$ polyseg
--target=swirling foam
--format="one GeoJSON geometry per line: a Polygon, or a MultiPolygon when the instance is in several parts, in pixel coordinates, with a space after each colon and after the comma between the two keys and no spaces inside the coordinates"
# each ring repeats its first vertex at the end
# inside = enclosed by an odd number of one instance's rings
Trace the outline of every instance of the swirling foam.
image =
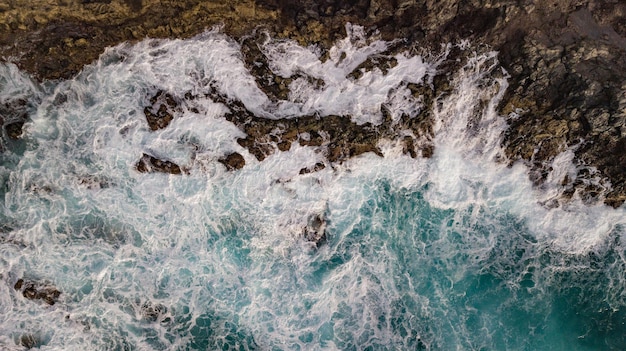
{"type": "Polygon", "coordinates": [[[40,99],[25,128],[26,150],[17,157],[8,150],[2,157],[17,160],[1,168],[6,192],[1,214],[12,227],[1,236],[0,344],[15,349],[24,335],[31,335],[42,349],[60,350],[99,349],[255,349],[314,350],[341,349],[583,349],[623,347],[624,300],[623,209],[584,205],[577,198],[566,206],[549,209],[541,204],[555,195],[549,189],[533,189],[523,165],[505,166],[499,142],[507,124],[494,110],[506,86],[506,75],[498,66],[496,53],[468,54],[468,63],[456,76],[454,92],[435,101],[435,153],[431,159],[410,159],[394,141],[381,140],[384,159],[369,153],[311,174],[299,175],[299,170],[322,160],[313,148],[296,144],[259,162],[235,141],[244,134],[222,117],[228,107],[200,97],[181,109],[167,129],[151,132],[144,120],[143,108],[158,89],[182,98],[187,92],[200,96],[213,85],[257,114],[271,118],[311,114],[349,114],[358,123],[380,123],[380,104],[389,100],[393,115],[416,106],[403,95],[405,82],[427,85],[438,64],[408,53],[396,54],[398,64],[386,73],[376,69],[355,80],[345,76],[370,56],[383,52],[389,43],[368,39],[359,27],[348,26],[349,36],[330,51],[329,60],[322,63],[315,48],[303,48],[290,41],[269,40],[263,48],[278,75],[288,76],[297,70],[326,81],[322,90],[305,84],[293,85],[292,100],[275,105],[259,89],[241,59],[238,44],[216,30],[188,40],[151,40],[111,48],[72,80],[40,88],[11,65],[1,65],[0,97],[26,91],[40,99]],[[54,307],[26,299],[11,286],[21,277],[54,284],[63,294],[54,307]],[[132,168],[144,151],[190,168],[189,175],[140,174],[132,168]],[[302,228],[311,214],[326,214],[328,242],[318,249],[302,238],[302,228]],[[244,169],[228,173],[216,159],[235,150],[247,160],[244,169]]]}

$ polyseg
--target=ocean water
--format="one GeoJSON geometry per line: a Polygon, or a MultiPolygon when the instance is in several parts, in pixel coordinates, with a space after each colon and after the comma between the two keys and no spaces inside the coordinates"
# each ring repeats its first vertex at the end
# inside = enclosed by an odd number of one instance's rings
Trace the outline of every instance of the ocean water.
{"type": "Polygon", "coordinates": [[[395,55],[398,64],[387,72],[376,68],[356,79],[345,76],[368,58],[383,54],[390,44],[365,35],[361,27],[347,25],[348,36],[334,46],[325,62],[319,49],[269,38],[262,48],[276,74],[287,77],[299,72],[325,81],[321,88],[304,79],[293,80],[289,101],[271,102],[258,87],[243,61],[238,43],[214,29],[190,40],[147,40],[134,45],[122,44],[109,50],[72,80],[37,84],[12,64],[0,64],[0,103],[23,99],[29,118],[20,141],[3,137],[0,170],[0,349],[17,350],[29,347],[50,350],[626,350],[626,217],[623,208],[613,209],[600,204],[585,205],[577,196],[555,208],[562,177],[578,173],[568,149],[553,161],[553,172],[542,187],[532,187],[524,164],[508,166],[500,144],[507,120],[494,109],[508,84],[495,52],[475,52],[469,43],[460,43],[468,62],[455,76],[453,93],[438,97],[432,107],[408,93],[407,82],[428,87],[447,50],[422,56],[408,51],[395,55]],[[433,157],[413,159],[403,154],[399,140],[380,140],[383,157],[368,153],[313,173],[300,175],[299,170],[325,160],[315,148],[294,143],[289,151],[275,153],[260,163],[235,141],[245,134],[223,117],[230,108],[205,97],[183,103],[168,128],[151,132],[142,111],[159,89],[181,98],[188,92],[201,97],[211,86],[263,118],[297,117],[313,113],[350,115],[356,123],[381,123],[380,105],[388,104],[393,119],[431,107],[435,117],[433,157]],[[52,285],[62,293],[54,305],[26,298],[14,287],[19,279],[52,285]],[[139,173],[134,166],[144,152],[178,163],[188,174],[139,173]],[[326,218],[326,242],[318,247],[303,237],[303,228],[316,214],[326,218]],[[247,160],[242,170],[227,171],[218,158],[237,151],[247,160]]]}

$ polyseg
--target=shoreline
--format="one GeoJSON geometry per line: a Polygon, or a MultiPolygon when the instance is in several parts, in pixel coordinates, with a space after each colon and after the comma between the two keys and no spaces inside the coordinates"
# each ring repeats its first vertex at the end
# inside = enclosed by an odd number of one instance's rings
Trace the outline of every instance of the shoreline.
{"type": "MultiPolygon", "coordinates": [[[[551,162],[566,149],[575,148],[575,161],[580,170],[575,179],[562,179],[563,198],[572,197],[577,191],[587,203],[603,202],[617,208],[626,200],[626,24],[626,4],[597,1],[558,1],[537,5],[530,3],[512,4],[496,1],[476,1],[474,5],[461,5],[459,1],[402,1],[395,5],[388,1],[329,1],[323,6],[314,1],[241,0],[225,4],[215,1],[104,0],[55,2],[47,0],[11,0],[0,9],[0,58],[14,63],[40,81],[48,79],[70,79],[86,65],[96,60],[106,47],[127,41],[136,42],[146,38],[189,38],[215,25],[223,25],[223,32],[243,43],[259,26],[276,37],[293,39],[302,45],[314,44],[327,51],[337,39],[345,37],[345,22],[361,25],[370,33],[377,31],[383,40],[405,39],[400,48],[418,47],[435,51],[444,43],[467,39],[475,46],[483,44],[498,51],[500,63],[509,73],[509,87],[499,107],[500,114],[508,117],[509,127],[503,139],[504,147],[511,163],[521,160],[530,167],[530,178],[539,187],[551,173],[551,162]],[[601,178],[611,181],[612,189],[607,191],[587,181],[596,175],[588,170],[595,167],[601,178]]],[[[462,58],[451,53],[433,82],[435,91],[444,91],[449,80],[461,63],[455,60],[462,58]]],[[[19,108],[8,103],[0,112],[5,134],[10,135],[7,127],[19,119],[27,118],[19,108]],[[11,116],[21,112],[21,117],[11,116]]]]}

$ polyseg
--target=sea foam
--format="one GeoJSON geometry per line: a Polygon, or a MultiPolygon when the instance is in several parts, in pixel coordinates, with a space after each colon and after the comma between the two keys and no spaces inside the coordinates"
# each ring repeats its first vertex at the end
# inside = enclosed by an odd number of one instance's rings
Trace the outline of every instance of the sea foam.
{"type": "MultiPolygon", "coordinates": [[[[394,54],[397,64],[385,73],[377,67],[357,79],[345,77],[369,57],[383,54],[391,43],[368,38],[361,27],[347,25],[347,37],[337,43],[323,63],[318,49],[268,37],[262,48],[277,75],[287,77],[299,71],[326,82],[322,89],[294,79],[289,101],[271,102],[257,85],[241,58],[239,44],[215,29],[189,40],[150,40],[111,48],[73,79],[40,87],[10,64],[0,66],[0,96],[5,100],[22,93],[36,105],[24,130],[25,149],[18,157],[9,149],[1,157],[15,161],[1,167],[5,190],[2,216],[11,227],[1,233],[0,342],[3,348],[15,348],[30,336],[41,349],[60,350],[272,349],[279,350],[381,349],[592,349],[600,345],[617,349],[626,344],[620,326],[624,321],[623,240],[624,210],[585,204],[577,198],[558,208],[544,205],[555,196],[558,179],[539,189],[532,186],[524,164],[507,165],[500,143],[507,122],[495,109],[508,84],[494,52],[473,52],[470,45],[461,45],[468,62],[454,76],[453,91],[427,107],[407,93],[406,82],[428,87],[442,57],[426,58],[406,52],[394,54]],[[403,153],[398,141],[381,139],[379,145],[384,157],[368,153],[305,175],[298,170],[326,161],[315,148],[294,143],[288,151],[274,153],[261,162],[236,142],[245,134],[223,117],[229,108],[202,95],[213,86],[257,115],[267,118],[294,118],[315,113],[348,115],[357,123],[381,123],[380,105],[386,102],[393,117],[432,108],[435,117],[433,157],[413,159],[403,153]],[[200,97],[183,104],[166,130],[150,131],[142,111],[158,89],[182,98],[187,92],[200,97]],[[63,294],[54,306],[27,299],[12,286],[21,277],[55,285],[63,294]],[[133,166],[144,152],[174,162],[188,169],[187,174],[138,173],[133,166]],[[315,214],[327,220],[326,242],[318,248],[303,237],[302,229],[315,214]],[[241,153],[247,164],[238,171],[227,171],[217,159],[231,152],[241,153]]],[[[560,175],[572,173],[568,150],[554,162],[560,175]]]]}

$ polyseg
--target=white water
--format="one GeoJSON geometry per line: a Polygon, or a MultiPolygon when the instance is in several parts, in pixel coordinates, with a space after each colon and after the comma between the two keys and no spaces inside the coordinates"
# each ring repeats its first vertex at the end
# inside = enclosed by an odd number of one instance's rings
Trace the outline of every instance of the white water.
{"type": "MultiPolygon", "coordinates": [[[[424,106],[409,94],[405,83],[428,84],[438,64],[404,52],[395,56],[398,62],[386,75],[378,68],[355,80],[345,76],[368,57],[384,51],[389,43],[368,40],[359,27],[347,26],[349,37],[337,44],[323,64],[315,49],[270,39],[263,47],[276,73],[287,77],[297,71],[325,81],[325,87],[317,90],[302,79],[293,82],[291,100],[274,106],[258,87],[240,59],[238,44],[215,30],[189,40],[153,40],[111,48],[74,79],[41,88],[11,65],[0,66],[0,99],[28,96],[38,103],[25,127],[23,155],[5,152],[1,171],[6,187],[2,212],[9,228],[0,240],[0,346],[18,349],[20,335],[34,334],[42,350],[114,349],[273,349],[296,350],[372,349],[592,349],[598,344],[617,349],[624,340],[612,334],[590,330],[586,320],[568,327],[557,302],[571,297],[552,294],[562,288],[581,289],[581,300],[621,314],[624,307],[624,208],[614,210],[602,205],[586,206],[577,197],[562,207],[549,209],[541,204],[555,197],[561,179],[549,182],[544,189],[533,189],[523,164],[506,167],[499,142],[507,124],[494,110],[506,87],[506,76],[498,66],[496,53],[473,53],[467,48],[468,63],[458,75],[454,92],[435,103],[435,153],[431,159],[410,159],[395,140],[383,140],[384,159],[370,153],[311,174],[299,175],[299,170],[324,160],[314,148],[297,145],[259,162],[235,141],[245,135],[223,117],[228,108],[204,98],[186,102],[166,130],[149,131],[142,109],[158,89],[181,98],[188,91],[200,96],[212,84],[230,98],[240,100],[252,111],[269,119],[318,113],[350,115],[358,123],[381,123],[380,104],[388,102],[396,119],[402,112],[416,115],[424,106]],[[20,277],[53,283],[63,294],[54,306],[26,299],[12,287],[20,277]],[[189,175],[141,174],[133,166],[144,152],[175,162],[189,169],[189,175]],[[318,250],[301,237],[309,216],[322,213],[328,217],[328,242],[318,250]],[[246,167],[229,173],[216,159],[235,150],[245,157],[246,167]],[[144,304],[162,304],[168,311],[152,320],[141,316],[144,304]],[[598,268],[592,266],[591,256],[611,257],[598,268]],[[589,345],[579,339],[584,329],[595,338],[589,345]],[[525,312],[528,323],[514,319],[525,312]],[[486,109],[474,109],[482,99],[486,109]]],[[[567,152],[555,160],[556,173],[572,173],[567,152]]],[[[585,308],[580,314],[605,321],[585,308]]]]}

